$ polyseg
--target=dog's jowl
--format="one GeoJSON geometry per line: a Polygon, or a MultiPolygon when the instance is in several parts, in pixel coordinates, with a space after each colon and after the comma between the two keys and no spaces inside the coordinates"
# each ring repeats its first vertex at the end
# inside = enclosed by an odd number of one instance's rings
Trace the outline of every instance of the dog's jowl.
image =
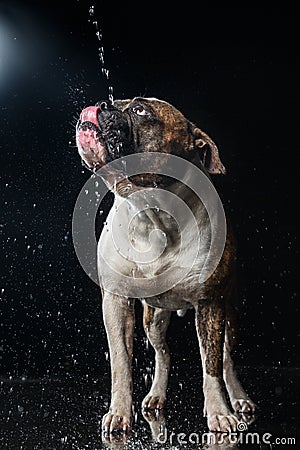
{"type": "Polygon", "coordinates": [[[144,399],[142,407],[146,409],[162,409],[166,400],[170,356],[165,338],[172,311],[182,314],[187,308],[194,308],[196,326],[203,369],[204,413],[211,431],[227,432],[236,430],[239,419],[238,412],[251,415],[254,411],[254,404],[245,392],[236,376],[231,357],[231,351],[236,340],[236,302],[237,298],[235,241],[230,225],[227,226],[222,255],[214,271],[201,283],[199,277],[209,253],[212,234],[209,215],[200,198],[181,180],[164,175],[160,167],[157,173],[136,174],[122,179],[109,168],[116,161],[131,155],[139,155],[150,152],[155,155],[164,154],[173,155],[198,168],[209,181],[213,177],[209,174],[225,174],[225,168],[220,159],[218,150],[211,138],[169,103],[153,98],[138,97],[131,100],[103,101],[82,110],[76,130],[77,147],[82,160],[92,170],[107,170],[106,182],[114,193],[114,204],[108,216],[98,243],[98,272],[102,296],[104,321],[109,345],[111,370],[111,401],[109,410],[103,418],[103,429],[108,433],[118,430],[126,431],[131,427],[132,409],[132,373],[133,332],[135,320],[135,299],[142,300],[144,309],[143,323],[146,334],[155,351],[155,374],[151,389],[144,399]],[[172,207],[168,212],[158,207],[150,207],[140,211],[136,194],[147,194],[161,198],[166,194],[187,204],[197,225],[193,224],[188,215],[180,227],[172,215],[172,207]],[[125,295],[124,278],[128,280],[136,279],[143,287],[143,280],[154,279],[165,272],[166,284],[173,267],[186,270],[185,275],[166,289],[151,295],[144,295],[141,287],[139,296],[125,295]],[[130,258],[115,249],[117,237],[113,225],[115,211],[119,208],[119,232],[128,234],[128,242],[142,255],[149,250],[149,238],[159,230],[163,238],[155,240],[154,246],[162,245],[163,251],[158,251],[158,257],[146,261],[138,258],[130,258]],[[193,255],[195,242],[198,242],[198,253],[193,255]],[[128,223],[128,216],[133,217],[128,227],[121,226],[128,223]],[[103,254],[106,262],[103,266],[103,254]],[[228,403],[225,388],[228,394],[228,403]]]}

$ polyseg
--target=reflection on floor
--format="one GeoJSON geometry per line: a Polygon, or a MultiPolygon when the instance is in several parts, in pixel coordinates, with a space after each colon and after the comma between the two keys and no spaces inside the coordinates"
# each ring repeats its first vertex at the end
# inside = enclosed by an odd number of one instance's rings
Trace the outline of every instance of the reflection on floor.
{"type": "Polygon", "coordinates": [[[168,393],[168,403],[163,415],[143,416],[139,406],[147,390],[146,385],[150,378],[141,374],[134,379],[134,415],[133,428],[130,436],[116,436],[109,438],[102,436],[99,424],[101,417],[107,410],[109,399],[109,373],[102,379],[87,377],[79,380],[73,378],[67,379],[43,380],[17,379],[1,379],[1,399],[0,448],[12,450],[83,449],[96,450],[105,448],[132,449],[199,449],[203,448],[218,449],[236,448],[241,449],[256,449],[289,448],[293,450],[300,448],[300,410],[299,403],[300,369],[288,368],[253,368],[239,368],[240,377],[246,389],[258,406],[257,416],[252,424],[247,424],[245,419],[244,429],[238,436],[210,435],[206,427],[206,420],[202,416],[203,399],[199,374],[194,373],[187,380],[175,373],[171,376],[168,393]]]}

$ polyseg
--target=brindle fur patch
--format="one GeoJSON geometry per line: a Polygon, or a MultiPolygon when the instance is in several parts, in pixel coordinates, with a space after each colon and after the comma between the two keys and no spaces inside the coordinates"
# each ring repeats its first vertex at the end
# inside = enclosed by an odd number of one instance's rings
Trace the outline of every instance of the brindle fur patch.
{"type": "Polygon", "coordinates": [[[151,307],[146,304],[144,304],[143,313],[143,325],[145,329],[149,329],[153,321],[155,308],[151,307]]]}
{"type": "Polygon", "coordinates": [[[210,299],[200,303],[200,301],[196,311],[196,325],[202,346],[206,356],[205,361],[205,370],[207,374],[216,377],[221,376],[223,368],[223,352],[222,352],[224,340],[225,326],[225,306],[223,300],[210,299]]]}

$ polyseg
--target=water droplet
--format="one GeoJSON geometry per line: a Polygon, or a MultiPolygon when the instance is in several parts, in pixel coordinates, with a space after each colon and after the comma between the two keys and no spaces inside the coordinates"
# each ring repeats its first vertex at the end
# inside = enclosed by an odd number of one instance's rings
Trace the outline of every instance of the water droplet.
{"type": "Polygon", "coordinates": [[[111,103],[113,103],[114,99],[113,92],[113,87],[111,86],[109,86],[108,91],[109,89],[109,93],[108,97],[111,103]]]}
{"type": "Polygon", "coordinates": [[[102,39],[102,35],[99,30],[98,32],[97,30],[96,35],[99,41],[103,40],[102,39]]]}
{"type": "Polygon", "coordinates": [[[104,74],[107,79],[109,78],[109,70],[103,67],[102,70],[103,76],[104,74]]]}
{"type": "Polygon", "coordinates": [[[148,377],[149,377],[147,373],[144,375],[144,380],[146,388],[148,387],[148,383],[149,383],[148,377]]]}
{"type": "Polygon", "coordinates": [[[100,61],[103,66],[104,64],[104,50],[103,46],[101,47],[98,48],[98,49],[100,61]]]}

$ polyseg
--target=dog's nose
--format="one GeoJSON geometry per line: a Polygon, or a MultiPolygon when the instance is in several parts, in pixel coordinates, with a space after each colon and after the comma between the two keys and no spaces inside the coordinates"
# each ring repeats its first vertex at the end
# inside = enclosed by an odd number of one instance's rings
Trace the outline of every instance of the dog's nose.
{"type": "Polygon", "coordinates": [[[102,100],[98,101],[95,105],[95,106],[100,108],[101,111],[108,110],[106,109],[111,109],[109,108],[113,106],[112,105],[110,101],[106,100],[102,100]]]}
{"type": "Polygon", "coordinates": [[[105,110],[108,109],[108,105],[106,101],[100,101],[96,103],[96,106],[100,107],[101,110],[105,110]]]}

